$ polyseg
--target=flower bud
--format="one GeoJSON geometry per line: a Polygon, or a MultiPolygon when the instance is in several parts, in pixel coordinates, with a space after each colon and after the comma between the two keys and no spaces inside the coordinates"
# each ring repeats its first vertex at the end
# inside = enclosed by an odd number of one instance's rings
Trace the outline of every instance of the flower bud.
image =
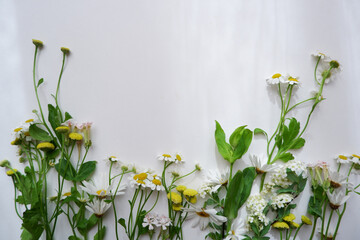
{"type": "Polygon", "coordinates": [[[66,55],[70,53],[70,49],[65,47],[61,47],[61,51],[65,54],[66,54],[66,55]]]}
{"type": "Polygon", "coordinates": [[[2,160],[0,163],[0,167],[5,167],[10,168],[10,162],[7,160],[2,160]]]}
{"type": "Polygon", "coordinates": [[[43,46],[43,42],[39,40],[33,39],[32,40],[33,44],[38,47],[42,47],[43,46]]]}

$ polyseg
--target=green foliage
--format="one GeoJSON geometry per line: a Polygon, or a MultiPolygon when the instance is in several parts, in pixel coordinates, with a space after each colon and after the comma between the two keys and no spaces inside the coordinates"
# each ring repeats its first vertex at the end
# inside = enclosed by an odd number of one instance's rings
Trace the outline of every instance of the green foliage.
{"type": "Polygon", "coordinates": [[[291,185],[286,188],[281,188],[277,190],[277,193],[290,193],[294,195],[295,196],[297,196],[303,191],[305,187],[307,182],[307,178],[303,178],[301,173],[298,177],[295,172],[288,168],[286,169],[287,177],[292,183],[291,185]]]}
{"type": "Polygon", "coordinates": [[[67,112],[65,112],[65,120],[63,121],[66,121],[72,119],[72,116],[67,112]]]}
{"type": "Polygon", "coordinates": [[[86,162],[81,165],[79,170],[74,180],[79,182],[85,180],[95,171],[97,161],[89,161],[87,162],[86,162]]]}
{"type": "Polygon", "coordinates": [[[267,136],[266,130],[265,132],[264,130],[259,128],[255,128],[254,131],[254,135],[261,134],[265,134],[263,135],[267,136]]]}
{"type": "Polygon", "coordinates": [[[276,209],[278,214],[275,221],[280,221],[286,216],[290,214],[291,209],[295,209],[296,208],[296,204],[290,204],[288,205],[283,208],[276,209]]]}
{"type": "Polygon", "coordinates": [[[226,196],[225,204],[224,209],[224,214],[230,222],[237,217],[238,211],[248,198],[250,194],[253,182],[256,176],[256,172],[254,167],[248,167],[243,170],[243,172],[239,170],[234,176],[229,184],[226,196]]]}
{"type": "Polygon", "coordinates": [[[42,78],[38,81],[37,85],[37,89],[44,81],[44,79],[42,78]]]}
{"type": "Polygon", "coordinates": [[[126,230],[124,231],[127,231],[126,227],[126,223],[124,218],[120,218],[118,221],[118,223],[122,226],[124,226],[122,227],[126,230]]]}
{"type": "Polygon", "coordinates": [[[36,124],[31,124],[29,128],[29,133],[32,138],[36,140],[49,142],[52,141],[52,137],[49,134],[49,133],[42,129],[36,126],[36,124]]]}
{"type": "Polygon", "coordinates": [[[67,159],[63,158],[59,160],[59,164],[58,162],[55,166],[56,171],[63,177],[67,180],[72,181],[75,179],[76,173],[75,169],[74,168],[71,163],[67,159]]]}
{"type": "Polygon", "coordinates": [[[322,208],[324,201],[326,198],[327,197],[325,192],[323,188],[321,186],[317,186],[312,188],[313,194],[314,195],[310,197],[308,205],[308,210],[307,210],[309,214],[315,217],[320,217],[321,219],[322,213],[322,208]]]}
{"type": "Polygon", "coordinates": [[[77,228],[81,235],[86,236],[87,236],[87,234],[90,230],[92,228],[97,224],[98,220],[98,218],[94,215],[96,214],[92,214],[89,219],[87,219],[84,217],[80,219],[78,223],[77,228]]]}
{"type": "MultiPolygon", "coordinates": [[[[22,227],[31,234],[33,240],[38,239],[39,239],[44,229],[43,225],[41,224],[42,218],[41,213],[40,206],[39,202],[31,207],[31,209],[27,210],[23,213],[23,220],[22,227]]],[[[28,234],[25,235],[28,236],[28,234]]]]}
{"type": "Polygon", "coordinates": [[[230,144],[226,142],[226,136],[220,124],[216,120],[215,140],[219,151],[223,158],[228,161],[232,164],[239,159],[247,152],[252,140],[253,135],[252,131],[246,128],[245,129],[246,125],[237,128],[232,134],[229,139],[230,144]]]}
{"type": "Polygon", "coordinates": [[[95,234],[94,239],[95,240],[103,240],[105,236],[106,231],[106,227],[104,226],[103,225],[102,229],[101,229],[95,234]]]}
{"type": "Polygon", "coordinates": [[[210,233],[206,235],[205,239],[209,238],[215,240],[221,240],[223,239],[221,234],[218,232],[210,232],[210,233]]]}

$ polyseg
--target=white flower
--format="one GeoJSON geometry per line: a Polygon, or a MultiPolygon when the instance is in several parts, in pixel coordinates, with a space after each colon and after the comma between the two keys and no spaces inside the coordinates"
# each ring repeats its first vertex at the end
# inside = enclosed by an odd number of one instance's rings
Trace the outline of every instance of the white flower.
{"type": "Polygon", "coordinates": [[[265,215],[264,212],[265,207],[267,206],[267,202],[263,197],[262,195],[258,194],[254,195],[251,195],[248,199],[246,204],[246,208],[248,213],[248,222],[251,223],[256,219],[266,225],[268,224],[269,220],[265,215]]]}
{"type": "Polygon", "coordinates": [[[267,83],[271,85],[275,84],[284,83],[285,81],[284,75],[283,77],[280,73],[275,73],[273,76],[267,79],[266,78],[267,83]]]}
{"type": "Polygon", "coordinates": [[[297,176],[301,176],[300,175],[304,178],[308,177],[307,176],[307,167],[305,163],[299,161],[293,160],[292,160],[283,165],[275,170],[276,172],[274,173],[272,177],[272,181],[277,185],[282,187],[285,188],[291,184],[291,183],[292,182],[287,179],[287,169],[289,169],[293,171],[297,176]]]}
{"type": "Polygon", "coordinates": [[[325,83],[329,83],[330,81],[334,80],[337,73],[341,71],[342,70],[342,66],[335,60],[333,60],[329,57],[324,55],[324,54],[319,53],[316,57],[320,57],[320,61],[316,70],[316,77],[319,82],[321,82],[324,76],[325,78],[326,76],[325,83]],[[329,71],[330,69],[330,67],[332,67],[331,71],[329,71]]]}
{"type": "Polygon", "coordinates": [[[115,194],[116,187],[118,186],[111,184],[109,186],[109,180],[103,173],[100,177],[91,183],[89,182],[83,182],[84,187],[80,185],[79,188],[91,195],[94,195],[103,198],[107,196],[124,194],[125,186],[126,185],[120,185],[117,192],[115,194]]]}
{"type": "Polygon", "coordinates": [[[212,189],[212,187],[208,184],[204,184],[200,187],[199,192],[199,194],[201,198],[205,198],[206,194],[208,194],[212,192],[213,192],[212,189]]]}
{"type": "Polygon", "coordinates": [[[299,78],[300,77],[294,77],[289,75],[288,74],[285,78],[284,82],[289,84],[290,85],[300,85],[299,78]]]}
{"type": "Polygon", "coordinates": [[[352,184],[348,182],[347,181],[347,176],[335,171],[329,171],[329,178],[331,186],[331,187],[335,188],[339,188],[344,186],[352,189],[352,184]]]}
{"type": "Polygon", "coordinates": [[[98,217],[99,217],[103,216],[106,211],[110,208],[111,204],[107,203],[101,199],[95,198],[94,198],[92,202],[88,203],[86,206],[87,209],[92,212],[98,217]]]}
{"type": "Polygon", "coordinates": [[[183,156],[179,153],[175,153],[175,155],[174,159],[175,163],[183,163],[184,161],[183,156]]]}
{"type": "Polygon", "coordinates": [[[244,223],[240,217],[238,217],[232,222],[231,229],[228,233],[227,237],[223,240],[240,240],[246,238],[243,236],[247,231],[247,230],[244,223]]]}
{"type": "Polygon", "coordinates": [[[272,199],[272,203],[271,204],[274,209],[277,209],[285,207],[285,206],[293,200],[293,196],[290,194],[284,193],[273,197],[272,199]]]}
{"type": "Polygon", "coordinates": [[[259,156],[254,155],[250,154],[249,157],[250,160],[253,167],[254,166],[256,168],[256,172],[259,174],[265,173],[268,172],[274,172],[274,171],[277,167],[276,165],[272,165],[266,164],[266,160],[263,154],[259,156]],[[265,162],[265,164],[262,163],[265,162]]]}
{"type": "Polygon", "coordinates": [[[161,230],[166,230],[171,224],[171,219],[163,215],[159,216],[160,215],[157,215],[155,224],[157,227],[161,227],[163,229],[161,230]]]}
{"type": "Polygon", "coordinates": [[[209,185],[207,186],[211,186],[211,192],[216,192],[221,186],[225,186],[227,185],[230,173],[229,174],[229,169],[226,170],[221,172],[218,170],[209,170],[205,172],[205,176],[206,178],[205,183],[209,185]]]}
{"type": "Polygon", "coordinates": [[[155,190],[160,191],[164,190],[164,187],[162,186],[161,179],[158,175],[155,174],[153,175],[151,170],[145,170],[147,171],[136,174],[135,173],[130,175],[129,180],[131,187],[138,186],[145,188],[150,188],[151,190],[155,190]]]}
{"type": "Polygon", "coordinates": [[[158,158],[157,156],[158,160],[162,161],[173,162],[175,161],[171,155],[169,154],[161,154],[163,155],[159,155],[158,158]]]}
{"type": "Polygon", "coordinates": [[[201,230],[205,230],[207,227],[209,223],[214,223],[217,225],[219,225],[227,221],[227,218],[223,216],[217,215],[217,211],[214,209],[208,209],[200,208],[196,207],[191,204],[190,203],[191,208],[183,209],[184,213],[183,214],[184,218],[187,212],[188,213],[187,218],[187,219],[191,219],[197,217],[197,218],[192,226],[193,227],[195,227],[199,225],[201,230]]]}
{"type": "Polygon", "coordinates": [[[159,176],[155,175],[151,176],[149,176],[149,180],[151,180],[150,184],[149,182],[149,187],[153,190],[161,191],[165,190],[163,186],[162,187],[161,178],[159,176]]]}
{"type": "Polygon", "coordinates": [[[346,195],[346,189],[344,188],[336,188],[338,189],[334,189],[334,190],[332,193],[329,191],[326,192],[329,200],[330,207],[335,210],[337,209],[343,204],[347,201],[350,196],[348,195],[346,195]]]}
{"type": "Polygon", "coordinates": [[[149,229],[149,230],[153,230],[154,228],[154,226],[156,222],[156,216],[151,213],[149,213],[145,215],[142,225],[143,227],[147,227],[148,225],[149,229]]]}
{"type": "Polygon", "coordinates": [[[325,62],[330,61],[330,57],[327,56],[323,53],[318,51],[311,54],[311,56],[315,57],[317,60],[320,56],[320,60],[327,61],[325,62]]]}
{"type": "Polygon", "coordinates": [[[354,158],[349,156],[350,155],[339,155],[334,159],[338,162],[336,163],[346,164],[353,163],[355,159],[354,158]]]}

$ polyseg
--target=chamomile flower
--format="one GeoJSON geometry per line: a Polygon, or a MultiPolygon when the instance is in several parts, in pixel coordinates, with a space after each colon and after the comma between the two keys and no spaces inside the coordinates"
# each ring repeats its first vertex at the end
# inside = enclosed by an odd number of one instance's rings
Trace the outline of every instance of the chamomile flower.
{"type": "Polygon", "coordinates": [[[161,155],[160,154],[157,158],[159,159],[157,160],[169,162],[173,162],[175,161],[171,155],[166,153],[165,153],[161,155]]]}
{"type": "Polygon", "coordinates": [[[230,173],[228,168],[227,170],[223,171],[215,170],[209,170],[205,172],[205,176],[206,178],[205,183],[212,187],[211,192],[217,192],[220,187],[222,186],[226,186],[228,182],[229,177],[230,173]]]}
{"type": "Polygon", "coordinates": [[[257,174],[261,174],[270,172],[274,172],[277,167],[275,164],[273,165],[266,164],[266,160],[264,156],[264,155],[257,156],[255,155],[250,154],[249,157],[250,161],[252,166],[256,168],[256,170],[257,174]],[[264,163],[265,161],[265,165],[264,163]]]}
{"type": "Polygon", "coordinates": [[[105,213],[111,206],[111,204],[110,203],[106,203],[104,200],[96,198],[94,198],[92,202],[90,202],[86,205],[86,209],[87,209],[91,212],[93,212],[98,218],[102,217],[105,213]]]}
{"type": "Polygon", "coordinates": [[[153,175],[151,179],[151,183],[149,185],[152,190],[162,191],[165,190],[161,182],[161,178],[159,176],[155,175],[153,175]]]}
{"type": "Polygon", "coordinates": [[[347,164],[353,163],[353,159],[352,161],[353,158],[348,155],[339,155],[334,159],[338,162],[336,163],[347,164]]]}
{"type": "Polygon", "coordinates": [[[285,81],[284,75],[283,77],[280,73],[276,73],[274,74],[270,77],[271,78],[266,79],[267,83],[271,85],[282,83],[286,82],[285,81]]]}
{"type": "Polygon", "coordinates": [[[313,53],[310,55],[317,59],[320,58],[320,60],[322,60],[326,62],[330,61],[330,57],[329,57],[325,54],[321,52],[318,51],[313,53]]]}
{"type": "Polygon", "coordinates": [[[187,219],[191,219],[195,218],[194,222],[192,226],[193,227],[200,226],[200,230],[204,230],[208,227],[209,223],[213,223],[217,225],[221,225],[223,223],[227,221],[227,218],[223,216],[217,215],[217,211],[214,209],[208,209],[195,207],[195,206],[191,204],[190,207],[191,208],[183,209],[184,213],[183,212],[184,217],[188,212],[187,219]]]}
{"type": "Polygon", "coordinates": [[[331,208],[335,210],[339,208],[342,205],[348,200],[350,196],[348,195],[346,195],[346,189],[344,188],[337,188],[339,189],[335,189],[332,193],[329,191],[326,192],[327,195],[329,200],[329,204],[331,208]]]}
{"type": "Polygon", "coordinates": [[[329,171],[329,178],[331,187],[336,188],[344,187],[344,186],[352,189],[352,184],[348,182],[347,181],[347,176],[335,171],[329,171]]]}
{"type": "Polygon", "coordinates": [[[227,237],[223,240],[240,240],[245,238],[244,234],[248,231],[247,230],[245,226],[245,224],[239,216],[238,218],[233,221],[231,227],[230,232],[229,230],[227,237]]]}
{"type": "Polygon", "coordinates": [[[295,77],[288,75],[285,77],[285,81],[284,82],[289,84],[290,85],[300,85],[299,78],[300,77],[295,77]]]}
{"type": "Polygon", "coordinates": [[[117,192],[115,192],[117,186],[112,184],[109,185],[109,181],[108,177],[104,174],[102,174],[96,181],[90,182],[85,182],[84,180],[83,184],[84,186],[79,185],[80,189],[81,189],[91,195],[97,196],[100,198],[104,198],[108,196],[115,195],[120,195],[124,194],[125,186],[126,185],[120,185],[117,192]]]}
{"type": "Polygon", "coordinates": [[[184,161],[183,156],[179,153],[175,153],[174,155],[174,159],[175,163],[183,163],[184,161]]]}
{"type": "Polygon", "coordinates": [[[207,184],[203,184],[200,188],[199,190],[199,194],[201,198],[205,198],[206,194],[210,194],[212,192],[212,188],[209,184],[205,183],[207,184]]]}
{"type": "Polygon", "coordinates": [[[324,77],[325,78],[325,82],[326,84],[334,80],[338,72],[339,72],[342,70],[342,66],[335,60],[333,60],[329,57],[327,57],[322,60],[321,59],[316,70],[316,77],[318,81],[322,81],[324,77]],[[331,71],[330,69],[331,67],[331,71]]]}

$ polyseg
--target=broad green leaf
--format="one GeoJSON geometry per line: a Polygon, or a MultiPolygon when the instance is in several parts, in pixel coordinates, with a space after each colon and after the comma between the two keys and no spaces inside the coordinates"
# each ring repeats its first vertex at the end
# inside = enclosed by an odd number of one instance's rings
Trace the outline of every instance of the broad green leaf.
{"type": "Polygon", "coordinates": [[[290,181],[294,183],[298,183],[299,182],[299,178],[296,174],[295,172],[288,168],[286,170],[287,177],[290,181]]]}
{"type": "Polygon", "coordinates": [[[32,234],[28,231],[26,229],[22,228],[23,230],[21,236],[21,240],[33,240],[32,234]]]}
{"type": "Polygon", "coordinates": [[[44,79],[42,78],[38,81],[37,88],[44,82],[44,79]]]}
{"type": "Polygon", "coordinates": [[[243,125],[245,126],[241,126],[236,129],[231,135],[229,139],[229,141],[230,145],[234,148],[236,148],[236,146],[240,143],[241,139],[241,134],[244,129],[247,125],[243,125]]]}
{"type": "Polygon", "coordinates": [[[75,179],[76,173],[75,169],[74,168],[70,162],[64,158],[62,159],[61,159],[58,161],[60,162],[55,165],[55,168],[59,174],[67,180],[72,181],[75,179]]]}
{"type": "Polygon", "coordinates": [[[96,167],[96,161],[89,161],[84,163],[80,166],[80,168],[78,174],[76,176],[75,181],[80,182],[87,179],[94,171],[96,167]]]}
{"type": "Polygon", "coordinates": [[[231,162],[235,162],[238,158],[239,159],[247,152],[250,145],[252,141],[253,135],[252,131],[248,129],[244,129],[240,134],[240,138],[238,143],[234,150],[234,152],[231,159],[231,162]]]}
{"type": "Polygon", "coordinates": [[[253,223],[250,223],[250,226],[252,230],[255,234],[257,236],[261,235],[260,234],[257,224],[253,223]]]}
{"type": "Polygon", "coordinates": [[[118,222],[122,227],[123,225],[123,227],[125,230],[126,232],[126,226],[125,219],[124,218],[120,218],[118,221],[118,222]]]}
{"type": "Polygon", "coordinates": [[[29,132],[30,136],[36,140],[50,142],[52,139],[52,137],[44,130],[38,127],[34,124],[31,124],[29,128],[29,132]]]}
{"type": "Polygon", "coordinates": [[[289,145],[288,149],[299,149],[303,147],[305,143],[305,139],[301,138],[298,138],[292,141],[290,147],[289,145]]]}
{"type": "Polygon", "coordinates": [[[239,204],[240,205],[239,208],[244,204],[250,195],[252,187],[252,185],[256,177],[257,176],[255,167],[248,167],[243,170],[243,181],[245,182],[244,187],[242,192],[241,197],[239,204]]]}
{"type": "Polygon", "coordinates": [[[321,217],[322,215],[322,206],[320,201],[316,200],[314,196],[311,196],[309,200],[308,206],[308,210],[307,210],[309,214],[314,216],[315,217],[321,217]]]}
{"type": "Polygon", "coordinates": [[[103,240],[105,236],[106,231],[106,227],[104,225],[101,230],[98,231],[94,237],[94,240],[103,240]]]}
{"type": "Polygon", "coordinates": [[[92,214],[89,219],[88,222],[88,226],[87,224],[88,229],[93,228],[91,227],[95,226],[98,221],[98,218],[94,215],[96,214],[92,214]]]}
{"type": "Polygon", "coordinates": [[[48,112],[49,112],[48,116],[48,120],[54,131],[55,131],[56,128],[61,125],[60,117],[58,112],[54,106],[50,104],[48,104],[48,112]]]}
{"type": "Polygon", "coordinates": [[[225,138],[225,134],[220,124],[216,121],[216,125],[215,138],[219,153],[223,156],[224,159],[230,162],[231,161],[231,157],[233,153],[231,146],[226,142],[225,138]]]}
{"type": "Polygon", "coordinates": [[[290,152],[286,152],[281,154],[275,159],[279,159],[283,161],[284,162],[288,162],[289,160],[293,160],[294,158],[294,157],[290,152]]]}
{"type": "Polygon", "coordinates": [[[68,112],[65,112],[65,120],[63,121],[66,121],[73,118],[72,117],[68,112]]]}
{"type": "Polygon", "coordinates": [[[47,156],[48,160],[55,159],[60,153],[61,152],[60,149],[57,149],[55,150],[48,153],[47,152],[47,156]]]}
{"type": "Polygon", "coordinates": [[[259,128],[255,128],[254,131],[255,136],[257,134],[263,134],[267,136],[267,133],[263,130],[259,128]]]}
{"type": "MultiPolygon", "coordinates": [[[[260,236],[262,236],[266,235],[269,231],[271,227],[271,224],[267,224],[269,225],[264,226],[260,233],[260,236]]],[[[268,237],[264,237],[261,239],[271,239],[268,237]]]]}
{"type": "Polygon", "coordinates": [[[23,214],[23,220],[22,227],[28,231],[32,236],[33,239],[39,239],[42,234],[44,229],[41,223],[42,219],[39,203],[32,206],[31,209],[26,210],[23,214]]]}
{"type": "Polygon", "coordinates": [[[295,118],[291,118],[290,120],[289,127],[289,132],[290,134],[289,139],[291,140],[295,139],[295,137],[299,134],[300,126],[300,122],[298,122],[295,118]]]}

